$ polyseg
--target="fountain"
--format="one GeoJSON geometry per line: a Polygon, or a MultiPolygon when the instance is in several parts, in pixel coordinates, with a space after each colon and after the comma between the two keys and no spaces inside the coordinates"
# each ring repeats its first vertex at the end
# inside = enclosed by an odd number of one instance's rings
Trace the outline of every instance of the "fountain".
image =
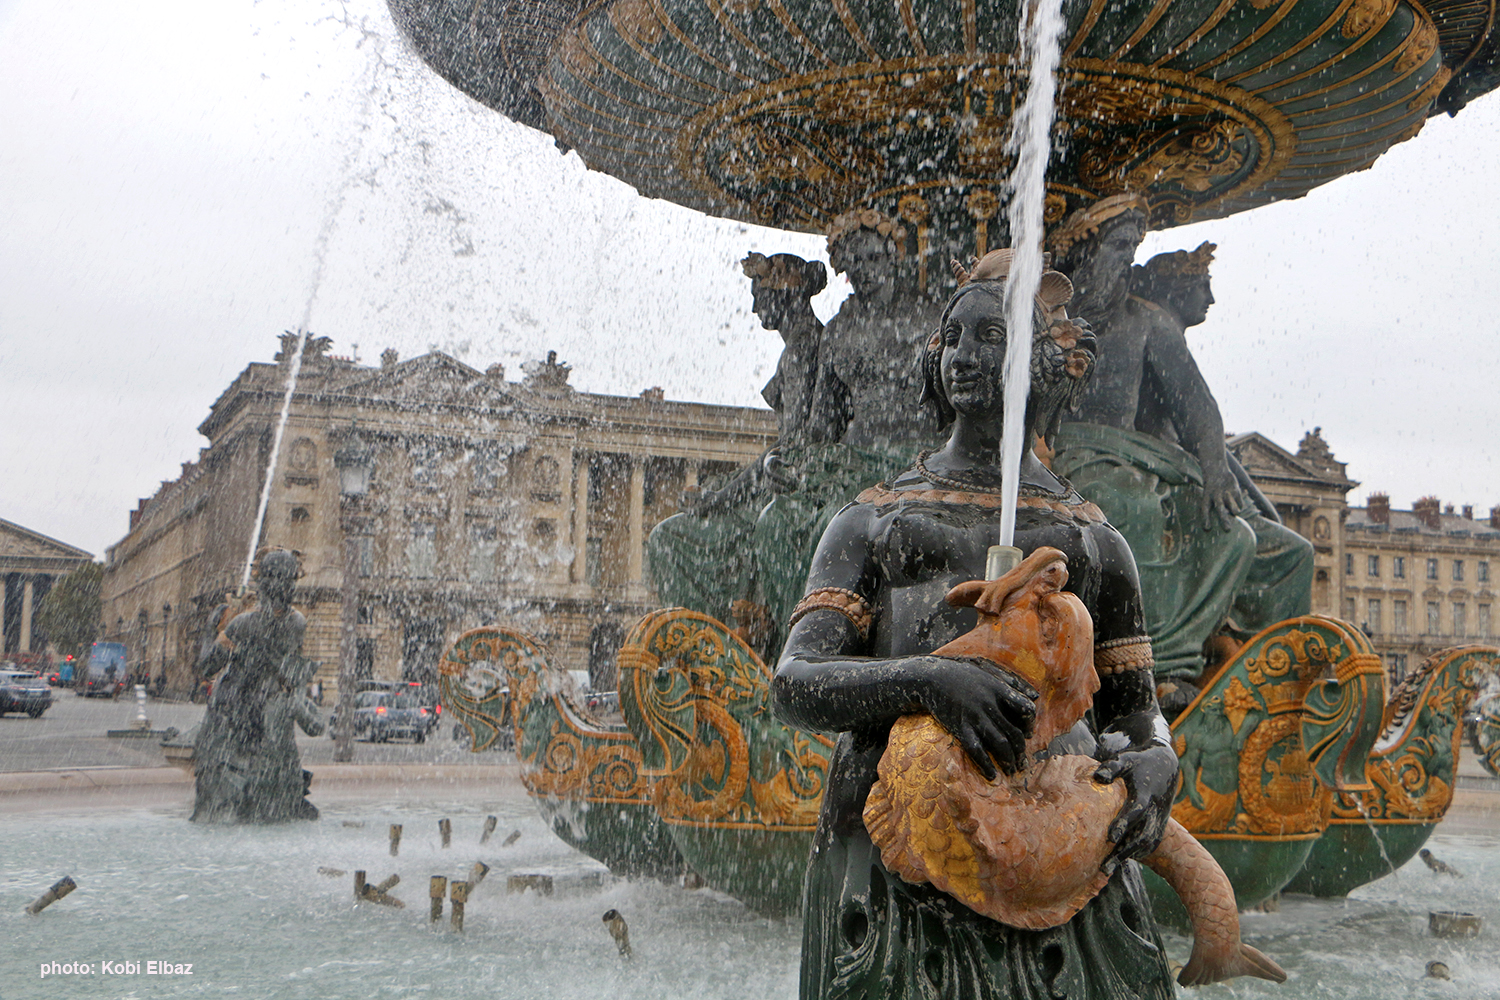
{"type": "MultiPolygon", "coordinates": [[[[547,128],[591,163],[654,195],[727,217],[809,231],[828,229],[889,255],[890,297],[878,309],[841,313],[840,336],[920,345],[952,283],[947,265],[1011,242],[1020,250],[1008,297],[1014,330],[1030,319],[1043,234],[1121,197],[1157,228],[1212,218],[1301,194],[1414,136],[1431,111],[1454,110],[1496,84],[1490,19],[1464,4],[1389,2],[1111,5],[1061,3],[1057,70],[1021,26],[1049,24],[1044,8],[1027,18],[1011,5],[895,3],[888,8],[701,0],[612,0],[582,9],[562,3],[474,5],[392,0],[392,10],[427,59],[458,85],[516,120],[547,128]],[[1000,181],[1016,158],[1016,122],[1029,119],[1037,170],[1029,183],[1000,181]],[[1054,127],[1036,107],[1054,76],[1063,86],[1054,127]]],[[[52,819],[48,849],[72,860],[84,889],[46,914],[66,920],[70,904],[137,941],[162,932],[223,962],[194,961],[231,989],[280,977],[282,995],[354,996],[442,980],[445,994],[787,995],[797,962],[794,925],[757,919],[731,897],[612,877],[539,832],[550,830],[615,870],[674,875],[679,855],[709,869],[726,839],[702,818],[707,805],[744,831],[745,869],[726,864],[721,885],[764,910],[785,910],[786,879],[822,795],[829,741],[765,716],[768,669],[747,638],[696,612],[669,612],[643,622],[629,656],[628,733],[581,708],[535,642],[506,629],[462,637],[443,679],[477,745],[511,725],[542,819],[523,808],[424,803],[324,809],[430,829],[439,815],[473,822],[488,808],[533,831],[516,857],[529,869],[553,868],[558,898],[499,898],[494,879],[466,900],[466,939],[435,943],[424,921],[350,903],[347,892],[309,890],[310,874],[330,862],[382,874],[396,867],[380,837],[326,824],[249,831],[183,828],[176,812],[52,819]],[[210,929],[227,922],[261,928],[257,954],[227,956],[210,929]],[[101,883],[113,851],[127,850],[135,867],[101,883]],[[700,636],[689,650],[669,634],[692,622],[700,636]],[[153,904],[122,917],[123,898],[153,904]],[[615,851],[639,841],[651,856],[615,851]]],[[[1292,620],[1251,638],[1178,718],[1171,735],[1196,780],[1176,801],[1226,823],[1226,844],[1242,818],[1280,814],[1270,850],[1291,856],[1319,839],[1334,791],[1352,804],[1364,789],[1382,698],[1362,637],[1339,622],[1292,620]],[[1207,754],[1242,751],[1264,750],[1254,780],[1207,754]],[[1194,708],[1213,701],[1232,732],[1193,743],[1190,733],[1219,721],[1194,708]]],[[[1290,904],[1280,926],[1250,917],[1246,925],[1294,977],[1333,996],[1404,996],[1414,978],[1391,954],[1414,954],[1413,904],[1459,906],[1495,918],[1488,896],[1377,883],[1356,890],[1344,921],[1329,929],[1317,904],[1290,904]],[[1326,985],[1327,968],[1364,962],[1350,983],[1326,985]]],[[[995,493],[1006,497],[994,541],[1009,544],[1026,435],[1012,432],[995,493]]],[[[872,627],[858,606],[828,596],[804,610],[804,634],[845,618],[855,631],[872,627]]],[[[1494,876],[1488,841],[1437,838],[1445,855],[1478,875],[1494,876]]],[[[14,884],[46,883],[53,860],[35,843],[11,854],[14,884]]],[[[1478,982],[1498,972],[1482,950],[1438,952],[1457,979],[1478,982]]],[[[454,867],[430,844],[408,843],[406,884],[454,867]]],[[[26,957],[46,951],[45,932],[10,915],[4,931],[26,957]]],[[[1263,893],[1293,865],[1248,847],[1242,868],[1268,868],[1263,893]]],[[[1058,499],[1081,524],[1102,525],[1081,496],[1058,499]]],[[[883,441],[887,455],[913,456],[913,441],[883,441]]],[[[1009,390],[1006,416],[1015,424],[1025,392],[1009,390]]],[[[37,981],[5,957],[7,982],[37,981]]],[[[1161,750],[1154,729],[1126,752],[1161,750]]],[[[1067,357],[1086,330],[1053,338],[1067,357]]],[[[843,504],[823,496],[813,525],[843,504]]],[[[873,492],[863,505],[888,510],[896,501],[873,492]]],[[[1167,937],[1170,952],[1186,958],[1184,941],[1167,937]]]]}
{"type": "MultiPolygon", "coordinates": [[[[885,269],[874,283],[850,269],[857,294],[830,323],[823,342],[835,386],[842,358],[884,350],[887,386],[910,384],[910,356],[954,284],[1003,278],[1010,332],[1028,328],[1036,302],[1044,232],[1080,291],[1078,310],[1122,341],[1132,320],[1121,318],[1130,260],[1145,231],[1211,219],[1300,195],[1414,137],[1435,110],[1455,111],[1497,83],[1491,23],[1466,7],[1389,2],[1215,5],[1184,0],[1130,8],[1081,1],[1054,5],[733,3],[710,0],[615,0],[580,9],[557,2],[480,9],[390,0],[397,21],[430,64],[461,89],[516,120],[546,129],[587,163],[655,196],[730,219],[827,234],[836,267],[862,253],[885,269]],[[1014,246],[1003,272],[986,271],[991,246],[1014,246]]],[[[1292,545],[1275,567],[1250,566],[1285,528],[1239,521],[1228,463],[1202,452],[1192,467],[1235,543],[1203,542],[1202,572],[1147,588],[1148,640],[1090,608],[1107,641],[1140,645],[1094,662],[1139,671],[1156,655],[1163,694],[1176,694],[1170,738],[1156,720],[1123,723],[1133,797],[1111,837],[1134,845],[1143,815],[1164,810],[1147,757],[1173,744],[1186,780],[1173,811],[1225,867],[1243,906],[1273,894],[1295,876],[1330,825],[1332,795],[1361,796],[1383,772],[1367,759],[1381,727],[1384,671],[1357,628],[1305,616],[1310,551],[1292,545]],[[1232,604],[1241,619],[1229,662],[1205,670],[1201,650],[1232,604]],[[1156,600],[1187,614],[1181,628],[1160,628],[1156,600]],[[1235,590],[1259,586],[1256,602],[1235,590]]],[[[925,452],[902,474],[925,434],[888,411],[882,424],[860,420],[860,378],[842,379],[853,409],[845,442],[880,451],[860,467],[870,487],[834,517],[851,490],[803,508],[805,541],[823,536],[827,555],[800,552],[811,590],[790,621],[813,610],[821,624],[791,631],[781,669],[789,679],[777,710],[801,726],[884,730],[896,712],[838,696],[843,675],[818,659],[860,653],[894,665],[887,681],[936,713],[949,732],[965,725],[900,657],[930,651],[955,632],[925,619],[941,592],[926,587],[927,612],[910,604],[896,557],[840,568],[837,543],[857,552],[876,527],[839,521],[916,502],[890,485],[915,476],[934,503],[979,504],[990,459],[966,454],[960,434],[938,458],[958,471],[928,472],[925,452]],[[839,632],[827,611],[843,615],[858,636],[839,632]],[[895,620],[913,622],[913,634],[889,632],[895,620]]],[[[759,661],[716,622],[736,615],[748,640],[758,615],[781,627],[775,580],[751,574],[738,591],[682,613],[717,640],[671,666],[659,658],[622,672],[622,703],[657,789],[704,782],[704,801],[732,794],[736,747],[711,726],[720,679],[759,661]]],[[[891,928],[928,904],[897,892],[886,873],[833,913],[870,849],[850,832],[851,804],[829,791],[809,882],[804,992],[848,987],[877,953],[893,955],[916,938],[891,928]],[[846,923],[856,910],[875,945],[846,923]]],[[[1000,449],[996,578],[1008,564],[1023,459],[1039,496],[1059,483],[1024,456],[1033,431],[1050,448],[1057,425],[1050,418],[1025,428],[1029,338],[1008,337],[1004,435],[984,442],[1000,449]]],[[[752,505],[744,527],[720,526],[758,566],[765,540],[752,505]]],[[[862,729],[858,752],[845,748],[844,780],[855,795],[872,780],[849,761],[879,748],[862,729]]],[[[1010,769],[1019,750],[958,735],[987,776],[986,751],[1010,769]]],[[[932,559],[977,577],[975,560],[934,539],[932,559]]],[[[1184,434],[1223,452],[1216,410],[1184,434]]],[[[652,564],[691,565],[691,554],[659,535],[652,564]]],[[[1110,977],[1064,942],[1072,975],[1110,977]]],[[[1085,495],[1111,511],[1113,482],[1085,482],[1085,495]]],[[[1136,322],[1148,337],[1159,305],[1131,300],[1136,322]]],[[[1098,912],[1134,906],[1128,878],[1098,912]]],[[[716,837],[724,856],[748,863],[699,817],[687,827],[716,837]]],[[[773,720],[763,719],[745,757],[771,742],[773,720]]],[[[669,826],[684,819],[663,793],[653,801],[669,826]]],[[[673,829],[683,854],[701,868],[708,860],[673,829]]],[[[1088,330],[1052,334],[1071,351],[1088,330]]],[[[957,952],[941,945],[936,984],[957,952]]],[[[943,330],[927,344],[928,356],[945,355],[943,330]]],[[[768,807],[756,801],[746,818],[762,823],[768,807]]],[[[1133,387],[1123,425],[1137,425],[1133,387]]],[[[914,540],[904,559],[931,556],[914,540]]]]}
{"type": "MultiPolygon", "coordinates": [[[[725,894],[642,880],[619,879],[554,836],[519,784],[477,790],[434,783],[340,792],[314,786],[323,819],[317,823],[227,827],[186,824],[191,796],[152,805],[59,799],[0,808],[0,835],[8,845],[0,911],[0,969],[8,1000],[44,1000],[64,989],[71,997],[106,998],[190,988],[299,1000],[361,998],[397,990],[423,990],[462,1000],[499,996],[732,998],[795,995],[800,922],[764,918],[725,894]],[[463,934],[428,921],[427,880],[435,874],[463,879],[476,858],[494,869],[468,900],[463,934]],[[372,881],[400,873],[404,911],[353,902],[351,872],[367,868],[372,881]],[[506,874],[545,873],[554,879],[554,895],[506,894],[506,874]],[[624,963],[600,916],[614,908],[628,920],[634,959],[624,963]],[[33,917],[24,908],[67,873],[79,888],[33,917]],[[478,843],[486,814],[523,834],[512,846],[478,843]],[[93,963],[94,974],[40,978],[38,964],[49,961],[93,963]],[[145,975],[146,961],[194,964],[191,975],[172,980],[145,975]],[[138,976],[101,976],[97,963],[109,960],[140,961],[138,976]],[[388,856],[386,827],[401,822],[406,830],[399,859],[388,856]],[[454,848],[443,850],[436,822],[452,818],[454,848]]],[[[1500,921],[1493,887],[1500,879],[1500,846],[1486,816],[1470,815],[1437,828],[1426,845],[1467,877],[1437,877],[1416,860],[1336,901],[1285,896],[1279,913],[1242,915],[1245,934],[1289,971],[1284,986],[1247,981],[1199,990],[1207,998],[1325,995],[1336,1000],[1401,1000],[1422,993],[1425,963],[1439,959],[1452,969],[1441,996],[1480,999],[1500,977],[1491,931],[1500,921]],[[1482,915],[1486,926],[1478,939],[1433,939],[1427,931],[1427,913],[1457,909],[1482,915]]],[[[1163,938],[1173,961],[1187,961],[1189,940],[1167,932],[1163,938]]]]}

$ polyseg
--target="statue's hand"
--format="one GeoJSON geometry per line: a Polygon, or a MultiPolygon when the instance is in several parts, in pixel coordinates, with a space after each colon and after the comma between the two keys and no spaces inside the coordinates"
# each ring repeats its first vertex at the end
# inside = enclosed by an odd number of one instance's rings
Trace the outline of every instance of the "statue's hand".
{"type": "Polygon", "coordinates": [[[1244,498],[1232,473],[1226,465],[1223,469],[1204,470],[1205,481],[1202,507],[1205,530],[1212,530],[1216,525],[1220,530],[1229,531],[1233,520],[1244,506],[1244,498]]]}
{"type": "Polygon", "coordinates": [[[934,658],[935,667],[922,699],[925,707],[959,743],[985,778],[993,781],[999,773],[1012,774],[1019,770],[1024,760],[1025,742],[1034,725],[1036,691],[1022,679],[985,661],[934,658]]]}
{"type": "Polygon", "coordinates": [[[1106,734],[1100,745],[1101,764],[1095,773],[1095,780],[1104,784],[1123,777],[1128,797],[1111,826],[1107,836],[1116,845],[1109,862],[1144,857],[1156,849],[1165,831],[1179,777],[1179,760],[1170,746],[1155,742],[1143,749],[1127,749],[1113,753],[1111,744],[1120,741],[1119,734],[1106,734]]]}
{"type": "Polygon", "coordinates": [[[698,516],[707,516],[723,509],[729,505],[729,500],[726,496],[726,491],[705,490],[695,487],[683,491],[680,501],[680,509],[687,513],[698,516]]]}
{"type": "Polygon", "coordinates": [[[785,461],[778,449],[773,448],[764,457],[762,467],[764,474],[775,492],[784,494],[793,492],[801,486],[800,474],[796,467],[785,461]]]}

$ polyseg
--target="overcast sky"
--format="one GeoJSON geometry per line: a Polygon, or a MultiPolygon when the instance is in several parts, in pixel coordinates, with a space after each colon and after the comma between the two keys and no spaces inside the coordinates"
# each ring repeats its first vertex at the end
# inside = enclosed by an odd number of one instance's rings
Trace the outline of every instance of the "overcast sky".
{"type": "MultiPolygon", "coordinates": [[[[581,390],[629,394],[660,384],[671,398],[756,406],[781,344],[748,313],[748,285],[734,262],[748,250],[822,256],[822,240],[717,221],[639,195],[556,151],[548,137],[509,122],[451,89],[417,60],[395,33],[383,2],[0,0],[0,516],[98,553],[125,534],[128,511],[207,444],[195,431],[215,397],[248,362],[271,360],[280,332],[303,323],[334,340],[334,352],[373,360],[388,346],[407,357],[436,347],[480,368],[501,360],[516,378],[520,361],[557,349],[581,390]]],[[[1500,290],[1495,163],[1500,161],[1500,99],[1488,97],[1387,154],[1368,171],[1341,179],[1298,201],[1151,236],[1141,255],[1214,240],[1216,307],[1190,337],[1231,431],[1258,430],[1290,449],[1316,424],[1361,485],[1351,500],[1384,489],[1399,508],[1428,493],[1485,510],[1500,502],[1500,467],[1490,438],[1500,415],[1494,333],[1500,290]]],[[[848,287],[835,280],[817,305],[826,319],[848,287]]]]}

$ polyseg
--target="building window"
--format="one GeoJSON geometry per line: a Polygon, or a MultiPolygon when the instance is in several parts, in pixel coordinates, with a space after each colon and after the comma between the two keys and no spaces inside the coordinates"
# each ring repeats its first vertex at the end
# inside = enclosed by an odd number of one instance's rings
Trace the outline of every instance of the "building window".
{"type": "Polygon", "coordinates": [[[418,524],[412,526],[412,531],[407,551],[408,574],[415,578],[430,578],[436,575],[436,526],[432,524],[418,524]]]}
{"type": "Polygon", "coordinates": [[[1489,564],[1487,560],[1482,560],[1477,562],[1476,567],[1476,580],[1481,583],[1489,583],[1489,564]]]}
{"type": "Polygon", "coordinates": [[[504,469],[498,446],[490,443],[476,448],[471,457],[471,468],[472,472],[471,489],[482,492],[492,491],[497,488],[504,469]]]}
{"type": "Polygon", "coordinates": [[[311,520],[311,515],[307,508],[302,506],[292,507],[290,514],[290,523],[297,524],[305,523],[311,520]]]}
{"type": "Polygon", "coordinates": [[[1393,631],[1397,634],[1405,634],[1407,631],[1407,602],[1404,600],[1393,600],[1393,631]]]}
{"type": "Polygon", "coordinates": [[[1440,634],[1440,608],[1438,602],[1427,602],[1427,629],[1426,631],[1428,635],[1436,636],[1440,634]]]}
{"type": "Polygon", "coordinates": [[[1466,604],[1462,602],[1456,602],[1453,606],[1452,616],[1453,626],[1453,637],[1458,638],[1467,635],[1466,610],[1466,604]]]}
{"type": "Polygon", "coordinates": [[[586,539],[585,552],[585,574],[587,583],[591,587],[600,587],[602,580],[602,549],[603,539],[599,537],[590,537],[586,539]]]}
{"type": "Polygon", "coordinates": [[[1354,622],[1357,618],[1358,613],[1356,600],[1351,597],[1344,600],[1344,619],[1349,622],[1354,622]]]}
{"type": "Polygon", "coordinates": [[[357,570],[359,577],[368,577],[373,575],[373,536],[359,536],[354,539],[356,550],[357,570]]]}
{"type": "Polygon", "coordinates": [[[412,464],[412,480],[416,485],[427,488],[435,488],[439,483],[441,455],[440,449],[433,443],[426,441],[414,441],[409,448],[409,453],[412,464]]]}
{"type": "Polygon", "coordinates": [[[1407,654],[1400,654],[1394,653],[1388,655],[1388,660],[1391,680],[1396,683],[1400,683],[1406,676],[1407,654]]]}
{"type": "Polygon", "coordinates": [[[1477,629],[1480,637],[1487,639],[1491,637],[1491,605],[1487,604],[1479,604],[1477,607],[1477,629]]]}
{"type": "Polygon", "coordinates": [[[532,531],[534,537],[540,542],[549,544],[555,541],[557,534],[555,521],[550,519],[538,519],[533,522],[532,531]]]}
{"type": "Polygon", "coordinates": [[[532,498],[540,502],[556,502],[561,499],[560,476],[560,466],[556,459],[550,456],[542,455],[535,460],[532,472],[532,498]]]}
{"type": "Polygon", "coordinates": [[[357,638],[356,646],[354,676],[356,680],[363,679],[369,679],[373,677],[377,646],[377,640],[368,638],[357,638]]]}
{"type": "Polygon", "coordinates": [[[374,623],[373,614],[373,610],[370,605],[362,604],[356,608],[356,624],[365,625],[370,625],[374,623]]]}
{"type": "Polygon", "coordinates": [[[1371,577],[1378,577],[1380,574],[1380,557],[1377,555],[1369,555],[1367,558],[1367,575],[1371,577]]]}
{"type": "Polygon", "coordinates": [[[1427,561],[1427,580],[1439,580],[1439,560],[1430,557],[1427,561]]]}
{"type": "Polygon", "coordinates": [[[1354,554],[1345,554],[1345,565],[1344,570],[1347,575],[1354,575],[1354,554]]]}
{"type": "Polygon", "coordinates": [[[1392,564],[1393,577],[1399,579],[1405,579],[1405,556],[1394,556],[1392,564]]]}
{"type": "Polygon", "coordinates": [[[1367,618],[1366,625],[1368,630],[1374,633],[1379,633],[1383,631],[1382,618],[1382,600],[1377,598],[1370,598],[1367,603],[1367,618]]]}
{"type": "Polygon", "coordinates": [[[468,556],[468,569],[470,581],[493,581],[496,577],[496,569],[498,546],[498,532],[493,524],[476,523],[470,525],[470,542],[468,556]]]}
{"type": "Polygon", "coordinates": [[[1453,560],[1452,577],[1453,581],[1461,583],[1464,579],[1464,561],[1460,559],[1453,560]]]}

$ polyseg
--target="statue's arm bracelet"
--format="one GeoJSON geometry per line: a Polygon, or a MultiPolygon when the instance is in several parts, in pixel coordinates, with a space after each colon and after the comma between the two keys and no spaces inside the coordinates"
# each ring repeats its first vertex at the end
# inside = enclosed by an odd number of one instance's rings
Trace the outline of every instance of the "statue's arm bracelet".
{"type": "Polygon", "coordinates": [[[1094,663],[1097,673],[1102,676],[1134,670],[1150,670],[1155,666],[1150,638],[1146,636],[1135,636],[1096,643],[1094,650],[1094,663]]]}
{"type": "Polygon", "coordinates": [[[816,589],[804,596],[794,609],[788,622],[789,628],[811,611],[819,609],[829,609],[844,615],[856,628],[862,641],[868,639],[874,616],[866,600],[855,592],[843,588],[826,587],[816,589]]]}

